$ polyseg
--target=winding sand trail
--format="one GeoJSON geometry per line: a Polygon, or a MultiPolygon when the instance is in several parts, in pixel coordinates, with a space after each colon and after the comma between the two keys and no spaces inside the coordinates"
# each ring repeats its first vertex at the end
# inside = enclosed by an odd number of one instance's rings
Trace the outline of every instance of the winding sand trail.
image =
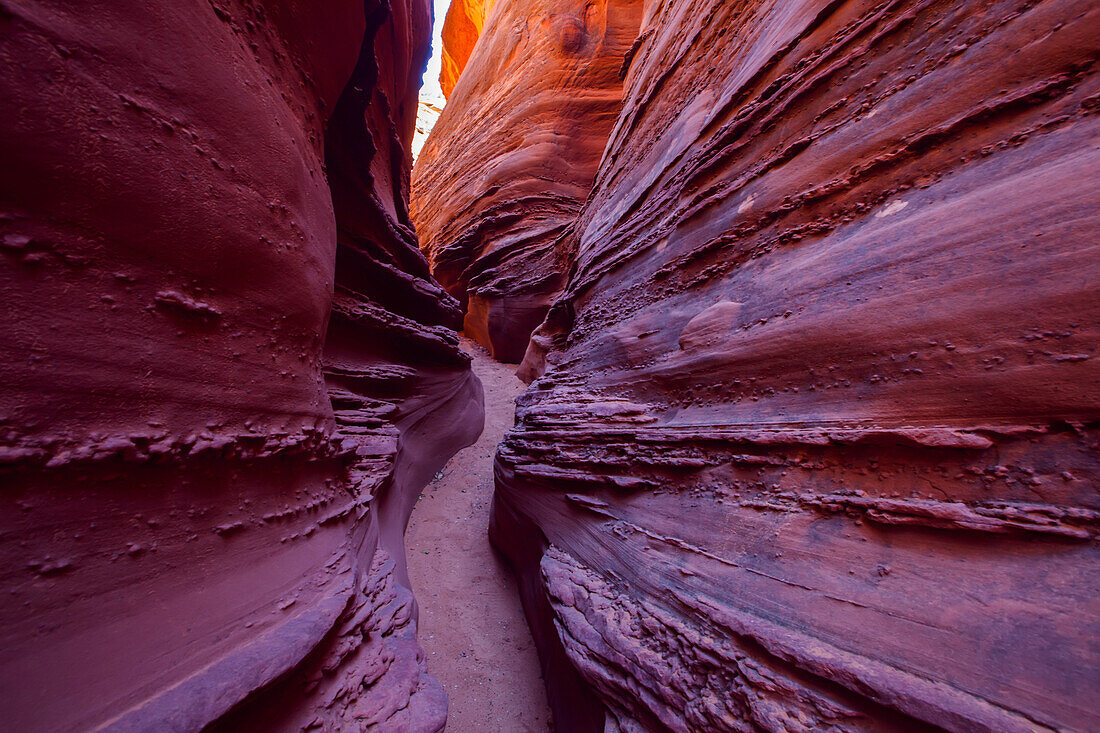
{"type": "Polygon", "coordinates": [[[497,445],[514,421],[514,399],[525,387],[514,374],[514,366],[497,363],[478,345],[463,337],[462,348],[473,356],[473,369],[485,387],[485,429],[476,443],[456,454],[425,489],[412,514],[406,536],[409,573],[420,609],[419,639],[427,655],[429,671],[444,684],[449,698],[448,733],[549,731],[550,718],[537,654],[525,619],[512,573],[489,544],[487,533],[493,488],[493,458],[497,445]]]}

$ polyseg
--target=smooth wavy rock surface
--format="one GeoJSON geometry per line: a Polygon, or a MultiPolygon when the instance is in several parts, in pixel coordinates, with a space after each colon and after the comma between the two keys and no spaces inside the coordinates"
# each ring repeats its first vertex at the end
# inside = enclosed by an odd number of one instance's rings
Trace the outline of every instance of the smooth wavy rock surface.
{"type": "Polygon", "coordinates": [[[233,0],[171,2],[33,0],[0,3],[0,151],[0,280],[5,306],[0,375],[0,591],[0,713],[8,730],[390,729],[441,730],[447,709],[443,689],[427,674],[415,636],[415,603],[408,591],[401,537],[409,510],[426,478],[481,429],[480,388],[456,342],[460,307],[431,280],[407,216],[409,147],[430,31],[428,3],[339,0],[322,4],[233,0]]]}
{"type": "Polygon", "coordinates": [[[892,2],[649,0],[626,77],[623,104],[575,231],[575,273],[533,339],[522,369],[534,381],[498,454],[493,538],[518,567],[560,730],[807,731],[830,730],[1083,731],[1100,729],[1100,552],[1100,421],[1098,149],[1100,6],[1080,0],[892,2]]]}
{"type": "MultiPolygon", "coordinates": [[[[413,219],[436,278],[465,308],[464,331],[503,362],[520,362],[532,331],[544,319],[550,303],[563,287],[569,259],[562,247],[590,190],[599,159],[621,105],[621,67],[639,26],[641,0],[602,0],[585,4],[566,0],[511,0],[493,4],[460,79],[417,160],[413,176],[413,219]]],[[[447,21],[466,5],[453,3],[447,21]]],[[[444,49],[453,47],[445,24],[444,49]]]]}

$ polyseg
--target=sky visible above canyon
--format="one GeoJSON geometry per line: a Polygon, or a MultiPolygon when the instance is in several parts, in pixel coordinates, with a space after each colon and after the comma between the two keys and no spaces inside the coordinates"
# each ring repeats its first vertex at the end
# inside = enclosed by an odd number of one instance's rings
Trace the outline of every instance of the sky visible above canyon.
{"type": "Polygon", "coordinates": [[[443,45],[441,35],[443,26],[450,0],[434,0],[434,16],[432,46],[432,53],[423,76],[419,99],[415,133],[412,142],[412,151],[414,160],[419,154],[446,101],[440,85],[441,61],[443,45]]]}

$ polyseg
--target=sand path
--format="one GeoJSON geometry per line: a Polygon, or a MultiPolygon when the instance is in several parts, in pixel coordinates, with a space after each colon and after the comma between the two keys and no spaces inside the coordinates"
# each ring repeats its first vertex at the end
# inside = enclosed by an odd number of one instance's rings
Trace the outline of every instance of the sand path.
{"type": "Polygon", "coordinates": [[[461,347],[473,356],[473,368],[485,388],[486,424],[479,441],[455,455],[423,492],[411,518],[406,537],[409,573],[420,608],[419,639],[427,655],[429,671],[444,684],[449,698],[448,733],[548,731],[550,718],[538,659],[523,613],[513,576],[488,542],[487,532],[493,487],[493,457],[498,443],[514,422],[514,399],[525,387],[514,375],[514,366],[497,363],[478,345],[464,338],[461,347]]]}

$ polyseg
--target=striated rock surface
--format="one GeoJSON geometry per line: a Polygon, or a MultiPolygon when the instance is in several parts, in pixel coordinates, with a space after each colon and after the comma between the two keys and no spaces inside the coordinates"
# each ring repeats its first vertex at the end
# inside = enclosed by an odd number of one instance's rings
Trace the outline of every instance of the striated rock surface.
{"type": "MultiPolygon", "coordinates": [[[[542,321],[553,298],[562,290],[570,259],[563,247],[591,186],[608,134],[620,108],[622,62],[636,35],[641,13],[641,0],[602,0],[585,4],[568,0],[511,0],[494,4],[463,73],[416,163],[413,185],[413,219],[436,278],[465,308],[464,330],[500,361],[520,362],[532,330],[542,321]]],[[[462,2],[452,4],[443,33],[444,49],[467,48],[466,41],[455,41],[452,18],[478,15],[462,2]]]]}
{"type": "Polygon", "coordinates": [[[1100,729],[1100,562],[1100,403],[1098,209],[1099,7],[1081,0],[913,2],[650,0],[629,65],[622,108],[574,234],[575,272],[530,346],[522,371],[535,380],[517,408],[517,425],[499,449],[492,538],[520,570],[526,610],[537,637],[559,729],[575,731],[1092,730],[1100,729]]]}
{"type": "Polygon", "coordinates": [[[460,307],[431,280],[407,215],[409,148],[431,21],[428,3],[345,0],[315,8],[302,3],[237,1],[156,3],[33,1],[0,5],[3,171],[0,175],[0,280],[5,306],[0,405],[0,591],[0,710],[10,730],[354,729],[441,730],[447,709],[443,690],[425,671],[400,541],[418,490],[447,457],[480,432],[480,388],[456,342],[460,307]]]}

